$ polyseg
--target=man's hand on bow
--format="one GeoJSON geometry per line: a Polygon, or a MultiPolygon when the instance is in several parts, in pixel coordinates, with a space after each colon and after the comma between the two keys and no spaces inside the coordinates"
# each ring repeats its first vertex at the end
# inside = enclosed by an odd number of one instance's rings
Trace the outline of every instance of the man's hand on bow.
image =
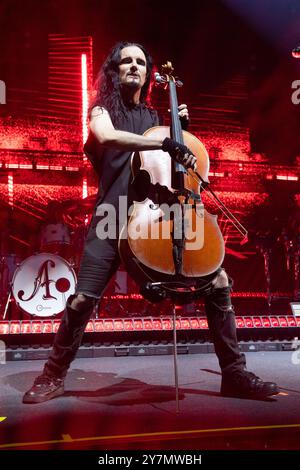
{"type": "Polygon", "coordinates": [[[197,168],[197,159],[193,154],[188,147],[168,137],[164,139],[162,146],[162,150],[169,153],[172,159],[183,165],[186,169],[190,168],[195,172],[197,168]]]}

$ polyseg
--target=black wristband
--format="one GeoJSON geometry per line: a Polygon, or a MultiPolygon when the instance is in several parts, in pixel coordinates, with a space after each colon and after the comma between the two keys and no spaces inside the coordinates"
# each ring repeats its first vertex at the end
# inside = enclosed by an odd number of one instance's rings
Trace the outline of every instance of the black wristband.
{"type": "Polygon", "coordinates": [[[167,137],[163,140],[162,146],[162,150],[169,153],[170,155],[174,157],[178,152],[179,151],[182,155],[182,156],[187,153],[190,153],[189,149],[184,145],[174,140],[167,137]]]}

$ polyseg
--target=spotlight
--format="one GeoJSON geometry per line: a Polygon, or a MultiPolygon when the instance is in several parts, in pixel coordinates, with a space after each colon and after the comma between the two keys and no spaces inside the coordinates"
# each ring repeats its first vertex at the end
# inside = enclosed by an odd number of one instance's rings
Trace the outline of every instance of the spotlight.
{"type": "Polygon", "coordinates": [[[299,59],[300,57],[300,46],[295,47],[292,51],[292,56],[297,59],[299,59]]]}

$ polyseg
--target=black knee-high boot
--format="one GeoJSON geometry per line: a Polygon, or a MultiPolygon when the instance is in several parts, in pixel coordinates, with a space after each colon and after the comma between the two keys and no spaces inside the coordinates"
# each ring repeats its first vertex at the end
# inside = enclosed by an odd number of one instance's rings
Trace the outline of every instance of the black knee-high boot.
{"type": "Polygon", "coordinates": [[[59,328],[55,336],[53,346],[48,359],[44,367],[44,374],[64,378],[71,363],[75,357],[82,340],[85,328],[92,314],[95,303],[95,299],[89,298],[86,301],[77,311],[70,306],[75,296],[71,296],[68,300],[59,328]]]}
{"type": "Polygon", "coordinates": [[[231,286],[220,288],[212,288],[205,298],[205,302],[208,324],[222,372],[221,395],[231,397],[263,399],[271,395],[277,394],[280,390],[275,382],[265,382],[253,373],[245,370],[246,362],[245,355],[240,352],[237,340],[235,318],[235,314],[231,302],[230,294],[231,286]]]}
{"type": "Polygon", "coordinates": [[[71,304],[74,296],[71,296],[68,300],[63,317],[58,330],[55,336],[52,350],[46,363],[42,374],[36,378],[33,385],[23,396],[23,403],[39,403],[44,402],[64,394],[64,378],[70,365],[76,354],[81,342],[87,322],[88,322],[92,313],[94,305],[94,299],[88,299],[84,304],[80,310],[76,310],[72,309],[71,304]]]}
{"type": "Polygon", "coordinates": [[[210,332],[222,372],[222,374],[231,373],[237,370],[244,370],[246,364],[245,355],[240,352],[238,344],[236,332],[235,313],[231,301],[230,293],[231,287],[216,288],[212,288],[210,292],[205,297],[205,308],[210,332]]]}

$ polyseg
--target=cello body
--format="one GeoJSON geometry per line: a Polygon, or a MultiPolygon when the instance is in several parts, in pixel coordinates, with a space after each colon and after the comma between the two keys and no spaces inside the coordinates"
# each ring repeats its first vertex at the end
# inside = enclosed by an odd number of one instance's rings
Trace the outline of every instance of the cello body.
{"type": "MultiPolygon", "coordinates": [[[[188,190],[188,195],[181,193],[177,199],[177,205],[179,216],[181,204],[185,203],[179,224],[184,224],[184,233],[182,247],[182,257],[179,272],[174,261],[173,236],[176,217],[168,209],[172,204],[159,204],[152,198],[150,188],[167,188],[169,195],[175,194],[176,190],[172,176],[174,163],[169,154],[160,150],[151,150],[132,154],[132,168],[133,178],[139,180],[139,175],[144,174],[141,185],[145,191],[143,200],[134,201],[133,207],[128,219],[128,224],[122,228],[119,240],[119,250],[120,256],[130,275],[141,285],[147,282],[178,282],[181,286],[186,285],[188,289],[197,284],[198,278],[207,276],[215,272],[222,263],[225,251],[224,242],[220,229],[217,223],[217,216],[207,212],[201,200],[199,183],[190,172],[185,172],[183,179],[184,188],[188,190]]],[[[209,158],[206,149],[200,140],[189,132],[182,131],[183,142],[197,158],[197,170],[204,180],[208,180],[209,158]]],[[[170,128],[166,126],[157,126],[146,131],[144,135],[154,138],[170,137],[170,128]]]]}

